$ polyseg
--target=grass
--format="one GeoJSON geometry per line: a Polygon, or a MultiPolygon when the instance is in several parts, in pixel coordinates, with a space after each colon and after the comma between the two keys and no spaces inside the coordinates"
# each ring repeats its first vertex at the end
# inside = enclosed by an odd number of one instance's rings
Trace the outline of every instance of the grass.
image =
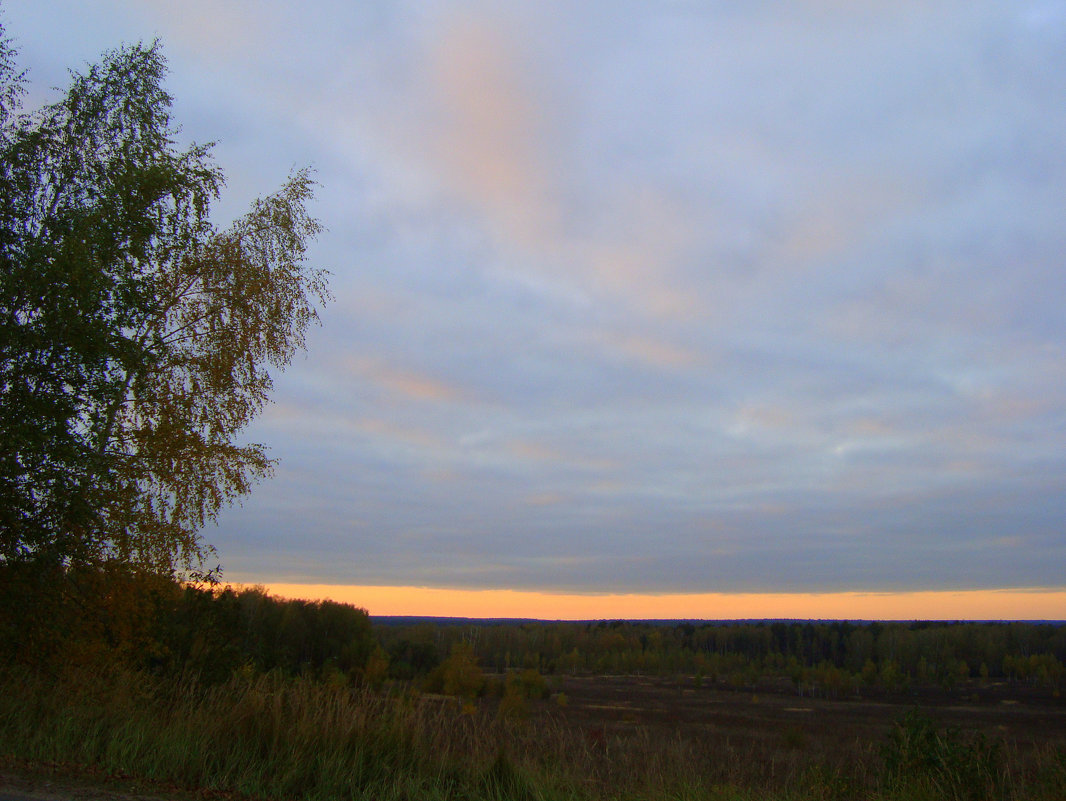
{"type": "Polygon", "coordinates": [[[1012,775],[1010,756],[1000,745],[937,730],[930,720],[915,715],[900,722],[886,743],[860,745],[845,757],[812,753],[795,733],[785,733],[790,759],[784,764],[768,763],[757,754],[731,747],[728,738],[669,739],[636,727],[626,736],[569,729],[544,717],[529,719],[498,715],[490,703],[475,706],[406,691],[381,692],[241,671],[227,683],[206,687],[193,681],[177,682],[117,671],[56,677],[23,672],[0,674],[0,754],[31,764],[66,763],[109,775],[124,775],[190,789],[204,789],[253,798],[292,801],[339,801],[407,799],[484,801],[624,801],[796,801],[929,799],[1039,801],[1061,798],[1066,782],[1066,757],[1049,751],[1031,776],[1012,775]]]}
{"type": "Polygon", "coordinates": [[[413,695],[388,695],[275,676],[240,675],[227,683],[206,689],[193,683],[169,684],[141,676],[81,677],[56,683],[52,678],[24,675],[6,680],[0,710],[0,749],[7,755],[34,762],[83,764],[111,774],[124,774],[186,787],[233,792],[252,797],[286,799],[325,799],[578,798],[577,792],[544,771],[534,783],[527,779],[527,767],[514,764],[506,749],[517,747],[508,727],[475,714],[464,714],[457,704],[421,700],[413,695]]]}

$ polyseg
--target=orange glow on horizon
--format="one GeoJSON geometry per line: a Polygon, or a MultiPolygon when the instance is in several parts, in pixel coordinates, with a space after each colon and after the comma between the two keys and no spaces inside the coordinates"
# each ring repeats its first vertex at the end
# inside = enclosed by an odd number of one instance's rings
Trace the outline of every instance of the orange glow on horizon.
{"type": "Polygon", "coordinates": [[[272,583],[263,585],[273,595],[284,598],[337,601],[365,608],[372,616],[416,616],[486,618],[522,618],[550,620],[643,619],[774,619],[916,620],[1066,620],[1066,588],[899,592],[650,594],[570,594],[509,590],[465,590],[413,587],[272,583]]]}

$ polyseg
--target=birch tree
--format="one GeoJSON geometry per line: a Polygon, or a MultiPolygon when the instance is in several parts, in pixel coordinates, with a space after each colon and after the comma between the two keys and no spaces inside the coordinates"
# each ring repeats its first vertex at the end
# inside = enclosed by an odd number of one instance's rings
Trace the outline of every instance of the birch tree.
{"type": "Polygon", "coordinates": [[[270,368],[283,369],[299,349],[328,294],[325,272],[307,264],[307,247],[322,229],[306,210],[315,186],[308,170],[295,171],[277,192],[256,202],[233,225],[221,230],[210,221],[210,207],[225,183],[207,144],[178,149],[170,97],[161,86],[167,68],[159,43],[115,49],[83,73],[72,73],[70,88],[60,101],[29,115],[21,109],[23,76],[16,71],[12,47],[4,40],[0,54],[0,563],[43,561],[66,567],[114,560],[168,574],[197,567],[207,550],[198,533],[203,525],[272,470],[264,445],[240,443],[237,436],[263,408],[272,389],[270,368]]]}

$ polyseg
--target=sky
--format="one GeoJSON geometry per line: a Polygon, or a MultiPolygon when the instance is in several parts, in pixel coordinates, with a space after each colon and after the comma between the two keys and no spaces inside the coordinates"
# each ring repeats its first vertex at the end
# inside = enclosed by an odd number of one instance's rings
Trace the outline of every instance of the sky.
{"type": "Polygon", "coordinates": [[[496,617],[505,597],[527,598],[516,616],[639,616],[666,598],[703,598],[680,617],[773,616],[848,616],[858,597],[883,600],[862,616],[956,616],[1066,617],[1066,0],[706,2],[553,2],[150,0],[4,0],[0,13],[32,82],[31,105],[55,100],[68,75],[123,42],[162,40],[183,141],[211,142],[229,185],[215,212],[222,226],[302,166],[314,168],[319,185],[312,211],[328,229],[311,248],[312,263],[330,270],[333,295],[305,353],[275,380],[274,402],[246,433],[279,460],[276,474],[203,531],[229,579],[281,588],[407,600],[369,605],[371,613],[438,614],[449,592],[496,617]],[[768,605],[729,606],[722,598],[835,598],[836,606],[768,605]]]}

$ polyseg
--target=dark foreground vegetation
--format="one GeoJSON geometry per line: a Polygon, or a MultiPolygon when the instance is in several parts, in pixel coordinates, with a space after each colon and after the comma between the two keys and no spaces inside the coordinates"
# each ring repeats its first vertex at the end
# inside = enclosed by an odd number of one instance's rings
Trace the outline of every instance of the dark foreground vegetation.
{"type": "MultiPolygon", "coordinates": [[[[6,673],[2,710],[2,751],[28,764],[78,766],[108,775],[150,779],[166,787],[204,788],[249,797],[281,799],[859,799],[1061,799],[1066,775],[1061,738],[1031,747],[945,727],[936,721],[936,713],[908,712],[892,724],[887,711],[876,711],[874,721],[885,726],[882,736],[842,743],[814,722],[769,726],[753,735],[728,717],[707,717],[703,731],[638,722],[639,705],[630,722],[575,725],[553,701],[535,702],[530,717],[503,713],[503,701],[458,702],[421,694],[409,687],[384,692],[248,671],[215,686],[126,674],[68,674],[60,681],[38,674],[6,673]]],[[[706,690],[709,704],[720,693],[706,690]]],[[[615,680],[607,688],[627,689],[615,680]]]]}
{"type": "MultiPolygon", "coordinates": [[[[1066,705],[1061,697],[1066,628],[1052,624],[806,623],[524,623],[373,625],[363,610],[339,604],[279,600],[259,590],[186,585],[116,570],[114,574],[61,577],[81,590],[30,599],[5,594],[0,626],[0,753],[10,769],[138,778],[164,786],[271,799],[1061,799],[1066,785],[1066,705]]],[[[6,571],[0,578],[6,591],[43,578],[6,571]]]]}

